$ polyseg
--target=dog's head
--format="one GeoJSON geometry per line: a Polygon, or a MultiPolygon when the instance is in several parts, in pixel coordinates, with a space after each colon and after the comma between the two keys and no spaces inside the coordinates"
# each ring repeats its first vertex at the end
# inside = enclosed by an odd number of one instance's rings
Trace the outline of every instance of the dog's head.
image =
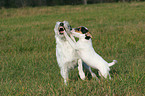
{"type": "Polygon", "coordinates": [[[63,22],[56,22],[55,29],[54,27],[55,34],[60,35],[60,36],[64,34],[64,29],[65,31],[64,24],[63,22]]]}
{"type": "Polygon", "coordinates": [[[77,28],[73,28],[71,32],[72,32],[73,36],[80,38],[85,38],[86,40],[90,40],[88,39],[92,38],[92,36],[87,28],[83,26],[81,26],[77,28]]]}
{"type": "Polygon", "coordinates": [[[55,34],[60,35],[58,36],[64,37],[64,31],[68,32],[66,33],[70,33],[70,32],[72,29],[68,22],[66,21],[62,21],[64,22],[56,22],[55,29],[54,27],[55,34]]]}

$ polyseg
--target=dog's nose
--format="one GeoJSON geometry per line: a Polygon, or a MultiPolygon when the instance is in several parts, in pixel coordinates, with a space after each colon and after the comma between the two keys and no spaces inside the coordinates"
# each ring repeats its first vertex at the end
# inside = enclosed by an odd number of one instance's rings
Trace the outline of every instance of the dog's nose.
{"type": "Polygon", "coordinates": [[[64,23],[60,23],[60,26],[64,26],[64,23]]]}

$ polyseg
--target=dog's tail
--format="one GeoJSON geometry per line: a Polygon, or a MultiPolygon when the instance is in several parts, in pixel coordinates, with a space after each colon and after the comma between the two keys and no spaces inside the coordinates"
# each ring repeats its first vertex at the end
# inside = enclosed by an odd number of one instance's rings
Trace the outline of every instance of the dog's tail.
{"type": "Polygon", "coordinates": [[[115,65],[113,64],[117,63],[117,60],[113,60],[113,62],[109,63],[108,62],[109,67],[115,65]]]}

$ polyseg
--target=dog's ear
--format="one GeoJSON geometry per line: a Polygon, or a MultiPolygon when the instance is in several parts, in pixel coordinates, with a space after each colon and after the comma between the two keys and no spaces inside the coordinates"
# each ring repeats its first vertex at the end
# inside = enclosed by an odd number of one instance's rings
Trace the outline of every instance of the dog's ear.
{"type": "Polygon", "coordinates": [[[91,37],[90,36],[86,36],[85,39],[89,40],[91,37]]]}
{"type": "Polygon", "coordinates": [[[72,29],[72,28],[69,23],[68,21],[63,21],[65,29],[66,29],[69,34],[69,31],[73,30],[72,29]]]}
{"type": "Polygon", "coordinates": [[[92,34],[91,36],[90,32],[86,32],[88,33],[85,33],[85,37],[86,35],[85,39],[90,40],[88,39],[92,38],[92,34]]]}
{"type": "Polygon", "coordinates": [[[72,30],[72,28],[69,24],[69,29],[72,30]]]}
{"type": "Polygon", "coordinates": [[[81,27],[81,32],[84,34],[88,32],[88,29],[85,27],[81,27]]]}

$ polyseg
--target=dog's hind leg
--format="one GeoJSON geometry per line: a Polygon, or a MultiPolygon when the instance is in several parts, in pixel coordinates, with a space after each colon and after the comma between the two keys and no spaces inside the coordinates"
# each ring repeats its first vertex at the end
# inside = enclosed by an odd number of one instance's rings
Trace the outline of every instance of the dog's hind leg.
{"type": "Polygon", "coordinates": [[[89,72],[91,73],[92,77],[98,79],[98,78],[95,73],[92,72],[91,67],[89,67],[89,72]]]}
{"type": "Polygon", "coordinates": [[[91,67],[90,67],[86,64],[83,62],[84,67],[88,70],[90,71],[88,72],[90,72],[92,77],[98,79],[98,78],[94,72],[92,72],[91,67]]]}
{"type": "Polygon", "coordinates": [[[82,60],[80,58],[78,61],[78,68],[80,77],[83,81],[85,78],[85,73],[83,71],[82,60]]]}
{"type": "Polygon", "coordinates": [[[68,77],[68,69],[66,68],[61,68],[61,76],[63,77],[65,85],[67,85],[68,77]]]}
{"type": "Polygon", "coordinates": [[[111,77],[109,72],[109,78],[111,81],[111,77]]]}
{"type": "Polygon", "coordinates": [[[110,81],[111,79],[111,77],[109,72],[108,69],[102,69],[102,67],[100,71],[99,69],[99,74],[102,78],[103,77],[107,79],[109,76],[110,81]]]}

